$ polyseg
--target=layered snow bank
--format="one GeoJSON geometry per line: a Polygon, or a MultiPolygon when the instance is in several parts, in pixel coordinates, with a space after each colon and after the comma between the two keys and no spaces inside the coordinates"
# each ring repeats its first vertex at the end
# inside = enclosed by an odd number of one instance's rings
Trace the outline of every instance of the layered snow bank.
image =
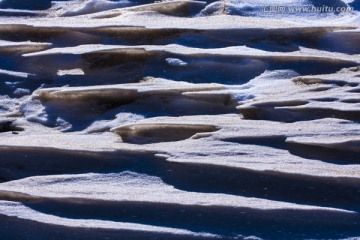
{"type": "MultiPolygon", "coordinates": [[[[152,3],[147,1],[90,1],[57,2],[50,10],[37,11],[33,17],[0,17],[0,222],[0,232],[10,239],[23,239],[25,234],[41,239],[50,236],[54,239],[72,238],[77,239],[242,239],[342,239],[360,235],[359,226],[360,221],[359,100],[359,33],[360,25],[355,1],[225,1],[169,1],[152,3]],[[319,7],[327,4],[332,7],[356,6],[350,12],[292,13],[286,11],[266,12],[268,6],[319,7]]],[[[39,1],[33,9],[50,8],[50,1],[39,1]]]]}

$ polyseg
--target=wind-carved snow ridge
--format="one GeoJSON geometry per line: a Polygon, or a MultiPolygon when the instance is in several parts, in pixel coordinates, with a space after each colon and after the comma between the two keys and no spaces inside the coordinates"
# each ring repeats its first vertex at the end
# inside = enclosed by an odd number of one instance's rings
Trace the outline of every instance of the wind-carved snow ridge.
{"type": "Polygon", "coordinates": [[[104,0],[76,0],[78,1],[60,2],[55,2],[50,10],[50,15],[61,16],[75,16],[87,14],[97,12],[104,11],[115,8],[119,8],[124,7],[130,5],[130,2],[126,0],[118,1],[117,2],[104,0]]]}
{"type": "Polygon", "coordinates": [[[352,239],[360,236],[360,32],[358,1],[248,0],[207,1],[177,0],[164,1],[130,0],[19,1],[1,0],[0,5],[0,234],[7,239],[165,239],[352,239]]]}

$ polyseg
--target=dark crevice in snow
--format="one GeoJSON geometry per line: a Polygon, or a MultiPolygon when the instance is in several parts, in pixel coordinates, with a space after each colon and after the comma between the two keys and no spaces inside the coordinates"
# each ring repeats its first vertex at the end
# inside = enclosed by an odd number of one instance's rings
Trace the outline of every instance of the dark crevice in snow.
{"type": "Polygon", "coordinates": [[[172,227],[190,230],[196,232],[207,232],[222,235],[221,239],[225,239],[242,235],[255,235],[259,237],[266,237],[268,239],[297,238],[310,238],[317,237],[326,238],[330,236],[351,236],[351,234],[360,234],[355,222],[359,220],[356,215],[350,214],[336,214],[324,211],[280,210],[259,210],[243,208],[212,207],[187,206],[140,202],[122,202],[79,200],[72,203],[59,200],[48,200],[43,202],[25,204],[28,206],[40,212],[73,219],[97,219],[115,221],[138,223],[151,225],[172,227]],[[342,229],[346,229],[347,235],[336,234],[336,232],[340,233],[342,229]]]}
{"type": "Polygon", "coordinates": [[[0,133],[7,132],[11,132],[15,133],[21,131],[25,130],[24,129],[20,127],[17,126],[13,121],[7,120],[0,120],[0,133]]]}
{"type": "Polygon", "coordinates": [[[280,108],[276,109],[276,106],[272,106],[260,107],[255,106],[253,107],[245,108],[241,108],[240,111],[244,119],[259,120],[266,120],[284,122],[289,123],[299,121],[308,121],[317,119],[330,118],[335,118],[356,121],[360,121],[360,112],[355,110],[341,110],[329,108],[312,108],[308,107],[300,108],[280,108]]]}
{"type": "Polygon", "coordinates": [[[359,156],[360,152],[358,151],[344,150],[323,146],[319,146],[308,144],[304,144],[293,142],[287,144],[290,153],[303,158],[319,160],[322,161],[337,164],[359,164],[360,160],[359,156]]]}
{"type": "Polygon", "coordinates": [[[0,215],[0,222],[2,222],[0,229],[3,235],[10,240],[21,239],[24,237],[24,233],[39,240],[47,238],[50,236],[52,240],[62,240],[66,239],[79,240],[97,240],[106,238],[111,239],[120,239],[137,240],[150,239],[163,240],[167,240],[171,239],[176,240],[215,240],[219,237],[203,236],[198,236],[187,235],[145,231],[137,230],[119,230],[92,228],[68,227],[51,224],[40,223],[35,221],[0,215]]]}

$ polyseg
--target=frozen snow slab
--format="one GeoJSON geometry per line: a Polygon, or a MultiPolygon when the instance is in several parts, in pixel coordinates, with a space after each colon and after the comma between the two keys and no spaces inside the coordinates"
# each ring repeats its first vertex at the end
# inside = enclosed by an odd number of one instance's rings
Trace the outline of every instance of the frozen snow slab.
{"type": "Polygon", "coordinates": [[[18,42],[10,41],[0,40],[0,52],[10,52],[21,51],[24,53],[26,53],[36,51],[40,51],[45,49],[52,45],[51,43],[44,43],[27,41],[25,42],[18,42]]]}
{"type": "Polygon", "coordinates": [[[115,2],[106,0],[88,0],[84,1],[74,0],[76,1],[59,2],[54,2],[52,7],[47,11],[49,16],[78,16],[91,13],[105,11],[111,9],[124,7],[132,4],[127,0],[115,2]]]}
{"type": "Polygon", "coordinates": [[[118,9],[114,9],[107,11],[102,11],[91,15],[90,17],[99,19],[108,18],[112,18],[117,17],[127,12],[148,12],[152,11],[171,16],[180,16],[182,17],[194,15],[196,13],[206,6],[206,2],[202,1],[182,0],[175,0],[171,1],[156,2],[149,4],[137,5],[139,6],[126,7],[118,9]]]}
{"type": "MultiPolygon", "coordinates": [[[[296,151],[296,145],[290,151],[286,149],[286,139],[289,139],[288,143],[292,148],[292,140],[300,137],[305,140],[313,137],[316,132],[318,136],[319,145],[326,138],[346,135],[349,142],[356,139],[358,129],[356,123],[348,122],[341,120],[327,119],[308,122],[288,123],[290,124],[262,121],[241,120],[238,115],[228,115],[228,117],[200,116],[172,118],[166,117],[149,119],[138,122],[132,126],[121,126],[113,131],[120,131],[120,135],[128,135],[130,131],[135,138],[140,138],[151,139],[145,145],[122,143],[116,135],[102,134],[90,135],[74,133],[70,134],[57,133],[49,134],[37,130],[38,134],[30,133],[31,128],[24,126],[25,131],[17,136],[7,135],[0,142],[3,147],[18,149],[22,147],[33,147],[42,151],[43,147],[84,151],[114,151],[138,153],[152,153],[165,154],[167,161],[175,162],[233,167],[241,169],[250,169],[256,171],[269,171],[278,174],[292,174],[299,177],[304,176],[334,177],[353,179],[358,179],[360,169],[355,165],[356,157],[347,161],[341,158],[329,159],[321,154],[313,160],[301,157],[296,151]],[[174,129],[171,137],[173,142],[167,142],[166,126],[170,126],[174,129]],[[183,125],[191,127],[191,132],[186,137],[181,130],[183,125]],[[153,128],[155,133],[142,135],[153,128]],[[209,125],[202,129],[204,120],[209,125]],[[166,131],[161,133],[163,126],[166,131]],[[221,130],[213,132],[216,128],[221,130]],[[158,134],[154,129],[159,129],[158,134]],[[275,144],[272,148],[271,141],[275,144]]],[[[354,151],[344,145],[343,150],[354,151]]],[[[329,149],[333,149],[330,144],[329,149]]]]}
{"type": "Polygon", "coordinates": [[[123,173],[103,174],[67,175],[35,177],[0,184],[0,191],[17,192],[39,197],[54,198],[78,198],[98,200],[133,202],[148,202],[174,204],[202,206],[218,206],[250,208],[263,210],[280,209],[326,210],[348,212],[340,209],[323,208],[314,206],[308,206],[278,202],[263,199],[247,198],[236,196],[221,194],[187,192],[179,190],[165,184],[160,178],[132,172],[121,172],[123,173]]]}
{"type": "MultiPolygon", "coordinates": [[[[94,232],[95,238],[96,240],[96,232],[111,232],[111,230],[121,234],[129,236],[135,235],[157,235],[161,237],[171,237],[173,238],[179,236],[186,239],[190,237],[198,239],[217,239],[216,235],[204,233],[197,233],[182,229],[170,228],[154,226],[142,224],[109,221],[89,219],[71,219],[43,213],[36,211],[25,205],[17,202],[4,201],[0,201],[1,216],[14,217],[22,220],[30,220],[31,228],[29,229],[35,228],[39,229],[42,224],[46,224],[48,228],[52,228],[57,232],[61,232],[65,230],[68,233],[74,231],[74,229],[86,229],[87,231],[94,232]]],[[[39,237],[44,235],[45,230],[40,231],[39,237]]],[[[81,234],[81,230],[77,230],[77,235],[81,234]]],[[[29,221],[22,223],[26,225],[29,224],[29,221]]],[[[92,237],[88,235],[88,239],[92,239],[92,237]]],[[[11,218],[6,221],[12,221],[11,218]]],[[[7,231],[5,229],[5,236],[7,231]]],[[[11,232],[7,234],[12,234],[11,232]]]]}
{"type": "Polygon", "coordinates": [[[291,122],[297,120],[306,120],[332,117],[358,121],[360,117],[359,111],[360,107],[359,102],[359,67],[344,69],[334,74],[322,75],[316,75],[296,77],[292,81],[278,81],[278,87],[267,92],[264,81],[249,81],[250,88],[246,91],[258,91],[259,96],[255,99],[241,102],[241,104],[238,108],[246,119],[263,119],[287,122],[291,122]]]}
{"type": "Polygon", "coordinates": [[[5,75],[14,77],[23,78],[27,78],[32,75],[34,74],[32,74],[23,72],[19,72],[6,70],[0,69],[0,75],[5,75]]]}
{"type": "Polygon", "coordinates": [[[184,82],[180,82],[163,79],[153,78],[145,78],[142,82],[133,84],[102,85],[98,86],[82,87],[47,88],[41,89],[35,92],[34,93],[34,97],[38,97],[42,99],[52,99],[75,100],[81,100],[99,98],[107,98],[116,100],[118,98],[135,98],[146,95],[176,94],[180,94],[184,92],[187,92],[203,90],[205,91],[210,90],[216,90],[223,89],[223,86],[219,84],[195,84],[184,82]]]}
{"type": "Polygon", "coordinates": [[[274,60],[279,59],[298,60],[303,59],[325,61],[340,61],[359,62],[359,55],[350,55],[338,53],[334,53],[312,49],[302,48],[298,51],[288,53],[278,52],[270,52],[249,48],[245,46],[232,47],[213,49],[206,49],[186,47],[181,45],[171,44],[173,45],[158,46],[154,45],[132,46],[133,47],[125,46],[116,46],[94,45],[84,45],[73,47],[60,49],[56,48],[50,49],[45,51],[27,54],[23,55],[26,57],[62,54],[75,54],[98,53],[109,53],[124,52],[130,55],[133,54],[146,54],[146,52],[165,52],[182,55],[196,55],[217,56],[240,57],[269,58],[274,60]]]}
{"type": "Polygon", "coordinates": [[[349,28],[358,28],[359,26],[353,17],[345,17],[342,19],[337,18],[338,21],[333,21],[329,24],[329,19],[325,19],[316,21],[297,21],[274,19],[270,18],[266,19],[258,17],[245,17],[239,16],[221,15],[192,18],[182,18],[157,14],[154,12],[128,12],[113,18],[105,18],[101,19],[81,16],[77,17],[61,17],[49,18],[46,22],[39,18],[35,18],[27,19],[23,18],[11,19],[3,18],[0,24],[2,26],[10,27],[25,26],[41,28],[45,27],[62,28],[68,28],[72,29],[81,28],[86,29],[100,27],[143,27],[153,29],[173,28],[180,29],[197,29],[201,30],[212,29],[238,29],[242,28],[263,29],[292,28],[307,27],[328,27],[332,28],[336,27],[348,29],[349,28]]]}

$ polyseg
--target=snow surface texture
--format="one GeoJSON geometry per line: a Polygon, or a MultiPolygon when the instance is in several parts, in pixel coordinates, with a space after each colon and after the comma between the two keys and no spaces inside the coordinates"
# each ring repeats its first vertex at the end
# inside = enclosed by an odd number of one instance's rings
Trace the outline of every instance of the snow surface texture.
{"type": "Polygon", "coordinates": [[[18,1],[2,0],[0,4],[0,233],[3,239],[91,239],[254,239],[357,239],[360,235],[360,21],[359,0],[248,0],[204,1],[182,0],[159,1],[131,0],[18,1]],[[320,11],[290,10],[294,7],[320,8],[324,6],[343,11],[320,11]],[[271,6],[286,6],[285,10],[268,11],[271,6]]]}

